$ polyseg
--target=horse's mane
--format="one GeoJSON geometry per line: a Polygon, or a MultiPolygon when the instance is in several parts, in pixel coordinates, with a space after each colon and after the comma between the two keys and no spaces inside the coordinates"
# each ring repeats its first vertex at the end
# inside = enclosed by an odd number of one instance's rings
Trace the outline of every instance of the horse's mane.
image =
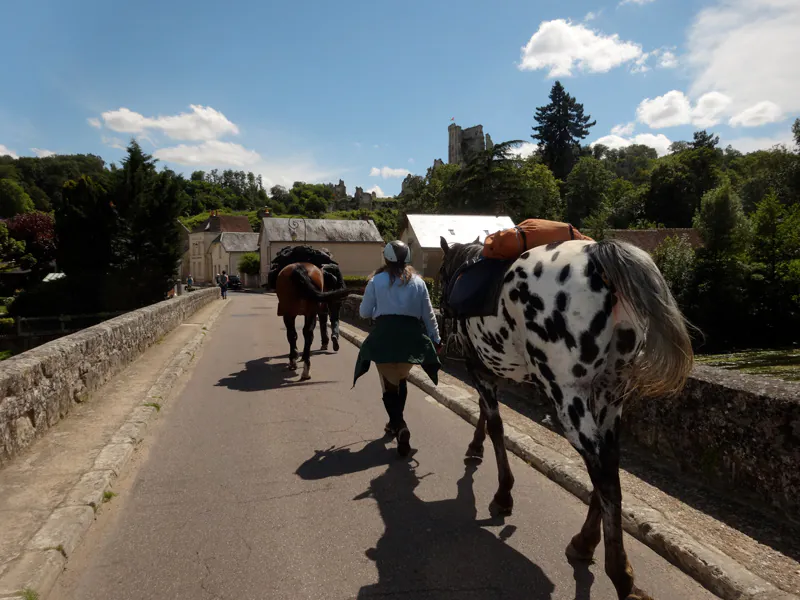
{"type": "Polygon", "coordinates": [[[478,257],[481,253],[484,247],[482,243],[478,242],[473,242],[468,244],[463,244],[455,243],[450,246],[445,258],[445,265],[447,274],[452,275],[458,267],[470,260],[478,257]]]}

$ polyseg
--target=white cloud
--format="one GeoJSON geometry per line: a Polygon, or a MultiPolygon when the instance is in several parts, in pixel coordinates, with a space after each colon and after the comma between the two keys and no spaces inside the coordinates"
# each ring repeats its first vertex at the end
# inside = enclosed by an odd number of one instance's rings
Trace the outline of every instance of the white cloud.
{"type": "Polygon", "coordinates": [[[518,156],[521,158],[526,158],[530,156],[537,150],[538,146],[536,143],[524,142],[517,147],[509,148],[508,150],[509,154],[518,156]]]}
{"type": "Polygon", "coordinates": [[[742,152],[747,153],[759,150],[768,150],[777,145],[784,145],[791,149],[794,144],[793,137],[789,134],[783,134],[773,137],[746,137],[731,139],[723,139],[720,144],[720,147],[726,147],[729,145],[742,152]]]}
{"type": "Polygon", "coordinates": [[[704,128],[713,126],[719,123],[726,112],[732,103],[732,99],[726,95],[718,92],[710,92],[700,97],[692,110],[691,117],[691,121],[695,126],[704,128]]]}
{"type": "Polygon", "coordinates": [[[678,61],[677,57],[673,52],[668,50],[665,50],[660,52],[658,67],[667,69],[676,68],[678,65],[678,61]]]}
{"type": "Polygon", "coordinates": [[[169,116],[147,117],[124,107],[111,111],[104,112],[101,116],[107,128],[117,132],[140,134],[148,130],[158,131],[173,139],[191,141],[215,140],[226,135],[239,133],[239,128],[220,112],[210,107],[205,107],[197,105],[189,105],[192,112],[169,116]]]}
{"type": "Polygon", "coordinates": [[[0,156],[9,156],[14,159],[15,159],[19,158],[17,154],[13,151],[8,148],[4,145],[0,144],[0,156]]]}
{"type": "Polygon", "coordinates": [[[274,185],[281,185],[288,188],[292,186],[294,182],[299,181],[310,183],[319,183],[335,181],[342,177],[343,173],[347,169],[335,168],[329,168],[318,165],[312,156],[305,154],[301,155],[294,155],[278,159],[266,158],[253,168],[254,172],[261,174],[265,185],[268,189],[274,185]]]}
{"type": "Polygon", "coordinates": [[[92,118],[88,118],[87,121],[89,125],[93,127],[98,129],[102,128],[102,125],[99,119],[94,117],[92,118]]]}
{"type": "Polygon", "coordinates": [[[521,62],[517,67],[521,70],[533,70],[549,69],[548,77],[571,76],[574,69],[592,73],[603,73],[641,56],[643,52],[638,44],[620,40],[618,35],[605,35],[594,31],[581,24],[574,24],[562,19],[543,22],[521,51],[521,62]]]}
{"type": "Polygon", "coordinates": [[[779,105],[769,101],[762,101],[738,113],[730,119],[729,124],[733,126],[755,127],[783,120],[785,116],[779,105]]]}
{"type": "Polygon", "coordinates": [[[644,145],[655,149],[660,157],[667,154],[672,141],[663,134],[648,134],[650,133],[641,134],[631,137],[623,137],[614,133],[600,138],[589,145],[592,147],[599,144],[604,145],[612,149],[617,149],[627,147],[634,144],[644,145]]]}
{"type": "Polygon", "coordinates": [[[162,148],[155,151],[152,155],[157,159],[186,166],[210,166],[251,167],[261,161],[261,157],[257,152],[247,149],[237,143],[209,140],[197,145],[187,145],[183,144],[173,147],[162,148]]]}
{"type": "Polygon", "coordinates": [[[53,156],[57,153],[54,152],[49,150],[36,148],[31,148],[30,150],[38,157],[43,158],[53,156]]]}
{"type": "Polygon", "coordinates": [[[650,67],[646,64],[650,57],[652,53],[644,53],[635,60],[634,64],[630,70],[633,73],[643,73],[649,71],[650,67]]]}
{"type": "Polygon", "coordinates": [[[656,0],[621,0],[621,1],[618,6],[627,5],[625,4],[645,5],[653,2],[656,0]]]}
{"type": "Polygon", "coordinates": [[[103,144],[109,147],[125,151],[126,147],[123,141],[119,138],[114,137],[102,136],[101,140],[103,144]]]}
{"type": "Polygon", "coordinates": [[[691,108],[689,100],[681,91],[673,90],[653,99],[647,98],[640,103],[637,109],[637,120],[655,129],[687,124],[691,118],[691,108]]]}
{"type": "Polygon", "coordinates": [[[600,15],[602,12],[602,8],[601,10],[597,12],[591,11],[586,14],[583,20],[583,22],[588,22],[597,19],[600,15]]]}
{"type": "Polygon", "coordinates": [[[410,172],[406,169],[400,168],[392,168],[385,166],[380,168],[373,167],[370,172],[370,177],[381,177],[385,179],[390,178],[399,178],[407,176],[410,172]]]}
{"type": "Polygon", "coordinates": [[[694,76],[690,91],[693,97],[709,91],[720,91],[735,100],[732,108],[735,114],[767,99],[776,104],[789,113],[800,111],[800,63],[797,59],[800,24],[800,3],[796,0],[717,0],[714,4],[698,13],[689,31],[687,57],[694,76]]]}
{"type": "Polygon", "coordinates": [[[379,186],[376,185],[366,190],[365,191],[369,193],[373,193],[373,191],[376,195],[376,198],[383,198],[387,197],[387,196],[379,186]]]}
{"type": "Polygon", "coordinates": [[[635,122],[630,122],[624,125],[617,125],[612,128],[611,133],[612,135],[621,136],[629,136],[634,132],[635,128],[635,122]]]}

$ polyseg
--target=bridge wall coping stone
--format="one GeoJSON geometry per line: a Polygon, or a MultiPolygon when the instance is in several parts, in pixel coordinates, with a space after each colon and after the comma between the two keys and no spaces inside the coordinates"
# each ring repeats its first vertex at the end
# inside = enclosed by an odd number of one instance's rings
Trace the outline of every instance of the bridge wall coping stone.
{"type": "Polygon", "coordinates": [[[73,334],[65,336],[0,362],[0,467],[30,445],[33,441],[68,415],[73,405],[88,400],[89,396],[195,312],[220,296],[220,289],[215,287],[195,291],[121,315],[73,334]]]}

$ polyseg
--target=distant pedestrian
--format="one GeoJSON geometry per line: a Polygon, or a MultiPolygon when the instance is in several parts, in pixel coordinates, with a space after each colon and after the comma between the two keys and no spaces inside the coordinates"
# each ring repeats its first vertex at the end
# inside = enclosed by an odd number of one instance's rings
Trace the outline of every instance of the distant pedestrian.
{"type": "Polygon", "coordinates": [[[229,280],[225,270],[223,270],[219,280],[219,285],[221,289],[222,298],[225,299],[227,298],[227,292],[229,280]]]}
{"type": "Polygon", "coordinates": [[[187,278],[187,288],[191,288],[193,285],[193,278],[191,274],[189,274],[187,278]]]}

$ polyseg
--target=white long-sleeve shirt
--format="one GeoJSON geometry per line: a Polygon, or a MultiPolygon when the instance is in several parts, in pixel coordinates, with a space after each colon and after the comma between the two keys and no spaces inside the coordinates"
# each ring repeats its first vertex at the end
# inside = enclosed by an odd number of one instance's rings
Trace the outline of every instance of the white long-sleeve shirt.
{"type": "Polygon", "coordinates": [[[388,273],[384,272],[375,276],[368,283],[359,310],[361,317],[366,319],[378,317],[384,315],[402,315],[416,317],[422,320],[432,341],[437,344],[441,342],[437,323],[426,285],[421,277],[414,275],[405,285],[399,278],[392,284],[388,273]]]}

